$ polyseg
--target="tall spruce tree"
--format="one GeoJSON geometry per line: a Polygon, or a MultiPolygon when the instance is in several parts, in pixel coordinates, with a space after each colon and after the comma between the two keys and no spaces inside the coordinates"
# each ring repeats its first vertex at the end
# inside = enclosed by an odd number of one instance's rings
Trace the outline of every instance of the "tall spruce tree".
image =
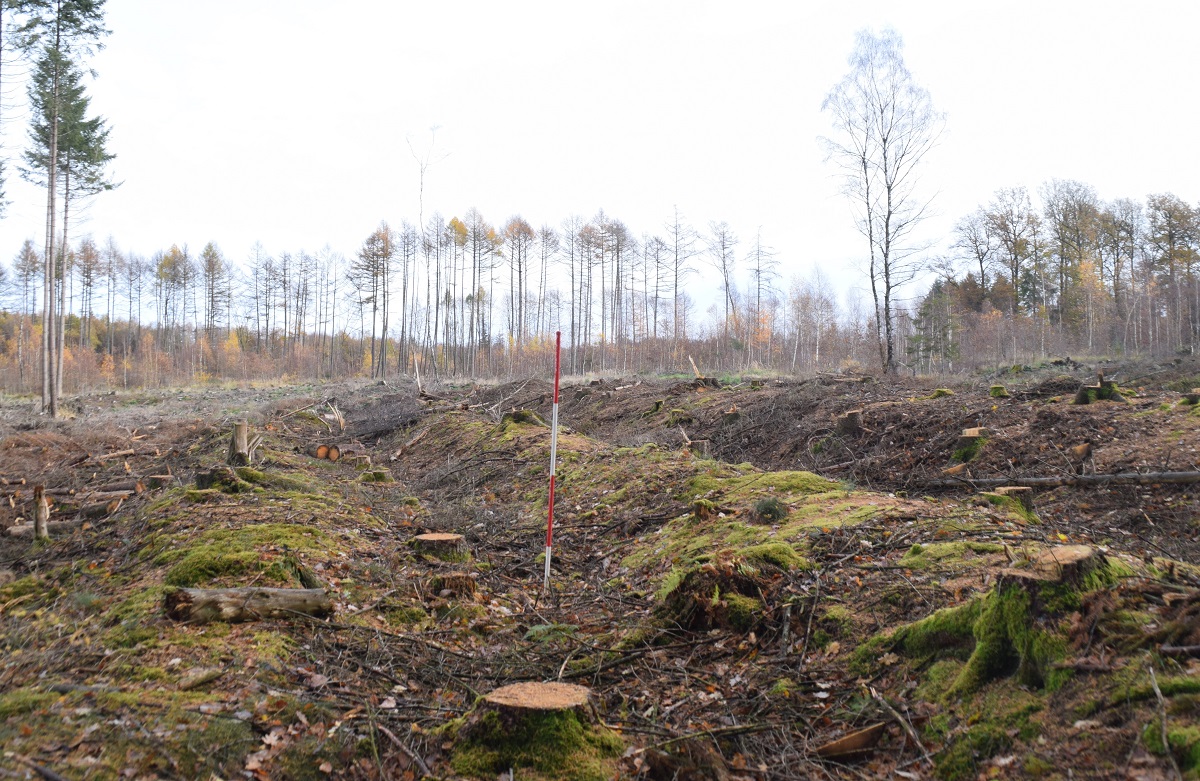
{"type": "MultiPolygon", "coordinates": [[[[70,74],[79,70],[73,63],[100,47],[99,40],[108,32],[103,25],[103,7],[106,0],[32,0],[25,7],[26,15],[17,33],[20,47],[26,51],[42,50],[31,89],[34,127],[30,129],[35,153],[40,146],[45,155],[40,178],[32,168],[32,176],[43,179],[47,190],[46,229],[43,259],[45,264],[43,306],[42,401],[44,411],[56,417],[61,386],[62,340],[60,319],[63,310],[61,297],[55,295],[57,282],[61,285],[61,265],[65,255],[57,245],[57,200],[63,156],[59,149],[60,144],[70,145],[69,134],[62,133],[64,118],[72,116],[69,107],[70,74]],[[37,129],[38,123],[46,125],[42,134],[37,129]]],[[[68,173],[63,178],[69,188],[70,178],[68,173]]]]}

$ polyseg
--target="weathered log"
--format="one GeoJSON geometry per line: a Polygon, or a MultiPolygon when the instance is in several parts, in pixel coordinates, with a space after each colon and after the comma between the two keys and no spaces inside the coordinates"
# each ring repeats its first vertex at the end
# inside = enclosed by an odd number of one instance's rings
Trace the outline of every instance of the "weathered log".
{"type": "Polygon", "coordinates": [[[159,489],[173,485],[177,482],[177,478],[173,475],[169,474],[164,474],[160,475],[150,475],[145,477],[145,482],[148,488],[155,489],[159,489]]]}
{"type": "Polygon", "coordinates": [[[140,494],[144,492],[146,488],[145,484],[141,480],[135,479],[130,479],[109,483],[98,487],[93,493],[121,493],[127,496],[130,494],[140,494]]]}
{"type": "MultiPolygon", "coordinates": [[[[55,537],[71,533],[89,526],[88,522],[82,519],[59,521],[50,521],[46,523],[47,537],[42,538],[55,537]]],[[[15,537],[36,537],[35,524],[19,524],[7,528],[7,535],[15,537]]]]}
{"type": "Polygon", "coordinates": [[[79,509],[80,516],[87,519],[98,519],[108,517],[117,511],[123,502],[123,498],[116,498],[87,505],[79,509]]]}
{"type": "Polygon", "coordinates": [[[462,535],[450,533],[429,533],[418,535],[412,539],[412,544],[416,552],[432,556],[445,561],[462,561],[469,557],[469,551],[462,535]]]}
{"type": "Polygon", "coordinates": [[[220,621],[232,623],[268,619],[292,618],[298,615],[323,618],[333,614],[333,603],[323,589],[294,589],[249,587],[224,589],[199,589],[189,588],[170,591],[163,597],[166,614],[172,619],[194,623],[220,621]]]}
{"type": "Polygon", "coordinates": [[[46,499],[44,491],[44,486],[37,484],[34,488],[34,517],[33,534],[36,539],[49,539],[48,518],[49,520],[49,505],[46,499]]]}
{"type": "Polygon", "coordinates": [[[1129,484],[1150,485],[1163,483],[1168,484],[1187,484],[1200,482],[1200,470],[1186,472],[1128,472],[1104,474],[1069,475],[1035,477],[1022,477],[942,479],[923,482],[920,486],[928,488],[946,488],[966,486],[985,487],[1010,485],[1015,486],[1044,487],[1056,487],[1078,485],[1125,485],[1129,484]]]}

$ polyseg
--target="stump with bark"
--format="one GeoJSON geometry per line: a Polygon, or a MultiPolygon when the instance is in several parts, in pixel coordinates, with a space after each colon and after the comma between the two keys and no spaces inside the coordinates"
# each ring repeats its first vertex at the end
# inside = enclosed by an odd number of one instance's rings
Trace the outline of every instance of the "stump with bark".
{"type": "Polygon", "coordinates": [[[972,427],[963,430],[956,443],[956,448],[952,456],[955,461],[963,463],[973,460],[979,453],[983,446],[993,433],[988,429],[983,427],[972,427]]]}
{"type": "Polygon", "coordinates": [[[491,777],[520,768],[562,779],[615,777],[617,760],[623,749],[621,739],[600,724],[592,703],[590,689],[573,684],[524,682],[501,687],[483,696],[458,730],[451,756],[451,767],[460,775],[472,777],[491,777]]]}
{"type": "Polygon", "coordinates": [[[333,614],[332,601],[323,589],[250,588],[204,589],[185,588],[167,592],[164,598],[166,613],[171,619],[197,623],[220,621],[232,623],[268,619],[294,618],[298,615],[323,618],[333,614]]]}
{"type": "Polygon", "coordinates": [[[999,495],[1017,500],[1024,509],[1031,511],[1034,509],[1033,494],[1033,488],[1026,486],[998,486],[991,492],[999,495]]]}
{"type": "Polygon", "coordinates": [[[412,539],[411,544],[417,553],[431,556],[444,561],[457,562],[468,560],[470,553],[462,535],[450,533],[430,533],[418,535],[412,539]]]}
{"type": "Polygon", "coordinates": [[[837,416],[835,423],[835,429],[839,435],[846,436],[857,436],[863,430],[863,424],[862,420],[863,414],[863,409],[849,410],[837,416]]]}
{"type": "Polygon", "coordinates": [[[950,691],[967,694],[996,678],[1012,675],[1024,686],[1057,688],[1069,673],[1058,666],[1067,649],[1067,640],[1057,629],[1063,618],[1077,610],[1083,594],[1115,583],[1120,576],[1102,552],[1085,545],[1069,545],[1050,548],[1040,554],[1025,567],[1001,570],[994,588],[977,607],[978,617],[972,625],[975,647],[950,691]]]}
{"type": "Polygon", "coordinates": [[[48,521],[50,512],[48,502],[45,496],[45,490],[43,485],[36,485],[34,488],[34,517],[33,534],[36,539],[49,539],[48,521]]]}
{"type": "Polygon", "coordinates": [[[475,596],[477,588],[476,578],[471,574],[464,572],[447,572],[433,577],[430,582],[430,590],[441,597],[468,598],[475,596]]]}

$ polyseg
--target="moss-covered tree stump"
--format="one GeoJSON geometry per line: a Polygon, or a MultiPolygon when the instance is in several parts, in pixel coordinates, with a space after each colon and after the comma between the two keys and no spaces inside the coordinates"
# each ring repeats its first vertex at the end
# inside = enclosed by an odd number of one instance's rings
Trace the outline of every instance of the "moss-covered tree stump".
{"type": "Polygon", "coordinates": [[[953,460],[963,463],[973,460],[979,453],[986,442],[991,437],[992,433],[989,429],[982,427],[973,427],[964,429],[956,442],[955,450],[952,456],[953,460]]]}
{"type": "Polygon", "coordinates": [[[413,549],[418,553],[431,556],[444,561],[457,562],[467,560],[470,555],[469,550],[462,535],[451,533],[430,533],[418,535],[412,539],[413,549]]]}
{"type": "Polygon", "coordinates": [[[568,781],[598,781],[615,777],[617,760],[623,748],[620,738],[599,724],[587,688],[571,684],[526,682],[504,686],[482,697],[458,729],[450,762],[455,772],[467,777],[492,779],[512,769],[530,769],[540,778],[568,781]]]}
{"type": "Polygon", "coordinates": [[[430,582],[431,591],[440,596],[460,598],[475,596],[477,588],[476,578],[472,574],[463,572],[448,572],[433,577],[430,582]]]}
{"type": "Polygon", "coordinates": [[[1034,506],[1033,499],[1033,488],[1026,486],[998,486],[991,493],[1017,500],[1025,510],[1032,511],[1034,506]]]}
{"type": "Polygon", "coordinates": [[[1062,685],[1073,672],[1059,663],[1067,656],[1069,642],[1065,628],[1067,617],[1078,610],[1086,593],[1115,584],[1129,570],[1090,546],[1072,545],[1047,549],[1023,566],[1000,570],[992,591],[959,607],[943,609],[923,620],[898,629],[888,640],[887,647],[914,658],[957,658],[963,663],[944,692],[948,698],[971,694],[991,680],[1013,676],[1024,686],[1053,690],[1062,685]]]}

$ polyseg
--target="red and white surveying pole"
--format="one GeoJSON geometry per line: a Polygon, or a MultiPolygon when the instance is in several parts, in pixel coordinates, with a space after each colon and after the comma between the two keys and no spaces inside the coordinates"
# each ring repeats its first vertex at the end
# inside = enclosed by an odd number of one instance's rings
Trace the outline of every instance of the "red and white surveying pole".
{"type": "Polygon", "coordinates": [[[551,566],[552,550],[552,539],[554,516],[555,488],[559,401],[560,367],[561,335],[560,330],[556,335],[553,406],[552,408],[549,492],[548,503],[548,517],[545,547],[544,577],[543,590],[548,589],[551,566]]]}

